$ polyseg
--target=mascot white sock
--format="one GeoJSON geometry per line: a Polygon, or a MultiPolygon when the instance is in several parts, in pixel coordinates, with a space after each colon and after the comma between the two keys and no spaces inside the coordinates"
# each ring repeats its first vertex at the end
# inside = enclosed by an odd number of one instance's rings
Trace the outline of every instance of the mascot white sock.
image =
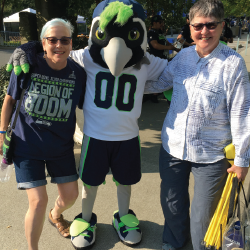
{"type": "Polygon", "coordinates": [[[115,212],[113,216],[113,225],[117,231],[119,237],[122,242],[126,245],[131,246],[135,246],[135,245],[140,243],[142,234],[140,228],[138,227],[139,223],[138,219],[135,216],[134,212],[130,209],[129,210],[131,191],[131,185],[126,185],[126,186],[119,184],[117,187],[117,195],[119,211],[115,211],[115,212]]]}
{"type": "Polygon", "coordinates": [[[92,214],[94,204],[98,188],[98,186],[92,186],[88,187],[84,185],[82,189],[82,219],[83,219],[88,222],[90,221],[92,214]]]}
{"type": "Polygon", "coordinates": [[[118,185],[117,188],[117,197],[118,201],[119,215],[121,217],[128,214],[130,202],[131,192],[131,185],[126,186],[122,185],[118,185]]]}

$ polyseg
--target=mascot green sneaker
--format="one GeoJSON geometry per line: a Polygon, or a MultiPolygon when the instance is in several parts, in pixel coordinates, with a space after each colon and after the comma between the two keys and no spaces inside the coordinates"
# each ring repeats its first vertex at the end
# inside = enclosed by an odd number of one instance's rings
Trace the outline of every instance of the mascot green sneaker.
{"type": "Polygon", "coordinates": [[[92,216],[90,222],[86,222],[86,221],[82,219],[82,213],[75,217],[75,218],[70,227],[70,229],[71,241],[75,249],[79,250],[83,250],[90,249],[93,245],[95,242],[97,218],[96,214],[92,213],[92,216]]]}
{"type": "Polygon", "coordinates": [[[116,231],[121,242],[126,245],[130,246],[134,246],[138,245],[141,241],[142,237],[142,233],[139,227],[139,221],[136,217],[135,213],[130,209],[129,208],[129,212],[127,215],[123,216],[120,218],[118,210],[114,212],[113,216],[113,220],[112,223],[116,231]]]}

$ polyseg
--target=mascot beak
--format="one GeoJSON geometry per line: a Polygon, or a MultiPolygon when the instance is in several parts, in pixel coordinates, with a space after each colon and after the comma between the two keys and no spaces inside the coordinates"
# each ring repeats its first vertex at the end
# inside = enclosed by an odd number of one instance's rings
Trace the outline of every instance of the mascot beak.
{"type": "Polygon", "coordinates": [[[109,42],[109,43],[106,47],[102,48],[101,53],[103,59],[106,63],[112,75],[116,76],[120,75],[125,66],[131,58],[133,53],[132,54],[132,50],[127,47],[123,39],[118,37],[113,37],[109,42]]]}

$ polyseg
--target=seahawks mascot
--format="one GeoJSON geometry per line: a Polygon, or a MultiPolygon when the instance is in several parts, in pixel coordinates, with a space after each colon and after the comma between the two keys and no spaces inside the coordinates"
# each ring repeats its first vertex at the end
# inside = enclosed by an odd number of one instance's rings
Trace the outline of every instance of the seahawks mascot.
{"type": "MultiPolygon", "coordinates": [[[[167,64],[167,60],[160,59],[146,53],[147,39],[147,30],[144,22],[145,18],[144,10],[140,4],[133,0],[105,0],[98,5],[94,11],[88,46],[84,49],[71,52],[71,57],[77,62],[84,67],[87,74],[86,93],[83,107],[84,117],[84,134],[79,171],[79,176],[83,182],[82,199],[82,213],[76,216],[70,228],[71,240],[75,249],[88,249],[95,243],[97,218],[93,208],[97,192],[98,186],[105,182],[105,177],[111,168],[113,179],[117,187],[118,209],[113,215],[112,224],[120,239],[124,244],[132,247],[140,243],[142,238],[142,233],[139,226],[139,222],[134,212],[130,208],[131,185],[135,184],[140,181],[141,175],[140,141],[137,120],[140,116],[145,83],[148,80],[157,80],[167,64]]],[[[19,61],[24,65],[28,61],[22,53],[19,61]]]]}

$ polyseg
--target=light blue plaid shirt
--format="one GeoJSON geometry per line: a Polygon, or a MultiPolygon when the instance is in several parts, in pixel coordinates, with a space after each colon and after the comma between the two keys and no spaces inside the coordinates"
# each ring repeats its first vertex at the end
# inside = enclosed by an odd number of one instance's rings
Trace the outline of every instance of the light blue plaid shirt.
{"type": "Polygon", "coordinates": [[[196,51],[194,46],[185,49],[178,53],[174,59],[167,66],[157,82],[147,81],[145,88],[145,93],[156,93],[173,87],[173,92],[171,104],[163,125],[161,138],[165,150],[175,157],[185,160],[198,163],[214,163],[224,158],[223,148],[232,142],[235,146],[236,152],[236,156],[234,162],[236,166],[245,167],[249,167],[250,151],[250,86],[248,74],[244,60],[240,55],[230,48],[220,43],[209,55],[204,58],[200,58],[196,51]]]}

